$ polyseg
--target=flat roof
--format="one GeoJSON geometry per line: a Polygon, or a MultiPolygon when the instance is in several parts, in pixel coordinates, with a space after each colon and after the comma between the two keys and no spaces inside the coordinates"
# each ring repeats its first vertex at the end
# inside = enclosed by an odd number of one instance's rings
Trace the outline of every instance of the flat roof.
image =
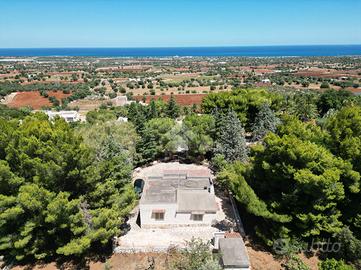
{"type": "Polygon", "coordinates": [[[180,212],[217,212],[218,206],[215,200],[215,195],[210,193],[203,190],[197,190],[177,189],[177,211],[180,212]]]}
{"type": "Polygon", "coordinates": [[[243,242],[242,238],[223,238],[219,239],[219,250],[221,254],[222,262],[225,267],[227,267],[248,268],[250,266],[249,259],[244,242],[243,242]]]}
{"type": "Polygon", "coordinates": [[[176,188],[178,185],[178,180],[166,180],[166,181],[162,179],[163,180],[152,180],[148,181],[142,195],[141,202],[146,204],[167,203],[176,203],[176,188]]]}
{"type": "MultiPolygon", "coordinates": [[[[180,197],[176,194],[178,190],[198,190],[203,192],[201,193],[209,194],[208,189],[212,184],[210,179],[210,175],[207,171],[203,170],[195,171],[197,170],[190,170],[188,175],[187,171],[175,170],[164,170],[161,175],[156,175],[148,176],[145,182],[145,186],[142,194],[141,203],[145,204],[170,203],[177,203],[178,199],[181,198],[183,208],[186,209],[187,205],[182,198],[185,196],[189,198],[192,197],[191,194],[187,194],[181,193],[180,197]]],[[[206,201],[210,202],[207,196],[206,201]]],[[[191,199],[191,201],[195,201],[197,199],[191,199]]],[[[196,193],[195,196],[199,196],[196,193]]],[[[209,209],[204,207],[202,208],[209,209]]]]}

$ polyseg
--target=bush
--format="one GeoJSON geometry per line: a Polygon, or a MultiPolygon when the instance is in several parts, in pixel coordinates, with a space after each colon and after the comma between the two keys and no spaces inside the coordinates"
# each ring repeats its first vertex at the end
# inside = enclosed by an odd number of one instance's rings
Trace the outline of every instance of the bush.
{"type": "Polygon", "coordinates": [[[310,270],[310,268],[298,257],[294,255],[292,255],[288,260],[286,264],[284,266],[286,270],[310,270]]]}
{"type": "Polygon", "coordinates": [[[336,261],[338,260],[335,259],[327,259],[319,264],[319,270],[354,270],[354,268],[352,266],[345,264],[343,260],[336,261]]]}
{"type": "Polygon", "coordinates": [[[209,243],[205,243],[200,239],[194,239],[194,237],[191,241],[187,242],[187,245],[185,249],[181,251],[181,253],[179,257],[173,265],[172,269],[177,270],[193,270],[197,269],[202,270],[220,270],[222,269],[215,258],[214,259],[209,247],[209,243]]]}
{"type": "Polygon", "coordinates": [[[349,261],[355,261],[359,259],[360,259],[361,249],[361,240],[357,239],[353,234],[351,230],[347,227],[346,227],[342,229],[342,231],[336,236],[336,240],[340,243],[341,248],[337,255],[339,257],[345,259],[349,261]]]}
{"type": "Polygon", "coordinates": [[[113,98],[117,97],[117,94],[115,92],[111,92],[110,94],[109,92],[109,98],[113,99],[113,98]]]}
{"type": "Polygon", "coordinates": [[[320,87],[321,89],[325,89],[329,88],[329,84],[327,82],[323,82],[320,87]]]}

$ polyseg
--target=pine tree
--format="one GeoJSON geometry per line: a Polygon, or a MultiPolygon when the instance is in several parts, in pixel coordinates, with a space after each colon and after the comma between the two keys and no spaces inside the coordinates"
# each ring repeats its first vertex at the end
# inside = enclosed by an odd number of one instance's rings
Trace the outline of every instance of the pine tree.
{"type": "Polygon", "coordinates": [[[253,141],[257,141],[262,140],[267,133],[271,132],[275,132],[280,121],[275,115],[275,114],[269,106],[268,104],[263,104],[260,109],[255,119],[255,121],[252,127],[253,134],[252,139],[253,141]]]}
{"type": "Polygon", "coordinates": [[[150,119],[157,118],[159,114],[158,111],[156,104],[153,98],[150,102],[149,106],[148,115],[148,119],[150,119]]]}
{"type": "Polygon", "coordinates": [[[175,100],[174,96],[172,94],[169,101],[166,112],[167,112],[167,116],[173,119],[176,119],[179,115],[180,109],[175,100]]]}
{"type": "Polygon", "coordinates": [[[7,259],[15,260],[36,259],[46,259],[57,255],[76,256],[86,253],[89,248],[105,246],[111,241],[112,237],[120,233],[120,226],[131,209],[135,200],[135,195],[131,182],[132,164],[128,149],[116,136],[110,135],[99,144],[95,142],[93,147],[87,146],[84,142],[63,119],[48,120],[46,115],[38,113],[25,118],[21,125],[6,124],[0,120],[0,126],[5,126],[0,131],[0,136],[6,143],[6,149],[0,144],[1,153],[0,162],[0,252],[7,259]]]}
{"type": "Polygon", "coordinates": [[[243,127],[235,112],[230,110],[226,115],[217,119],[222,119],[222,123],[218,123],[221,125],[219,131],[218,137],[216,141],[215,153],[223,155],[226,161],[231,162],[236,160],[245,161],[247,158],[247,152],[245,136],[245,132],[243,127]]]}

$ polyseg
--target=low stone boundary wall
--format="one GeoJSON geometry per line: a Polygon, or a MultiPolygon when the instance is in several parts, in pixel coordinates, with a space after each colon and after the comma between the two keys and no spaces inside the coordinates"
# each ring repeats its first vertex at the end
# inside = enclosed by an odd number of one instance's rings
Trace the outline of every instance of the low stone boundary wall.
{"type": "Polygon", "coordinates": [[[136,247],[127,247],[117,246],[113,251],[113,253],[130,253],[128,254],[137,253],[162,253],[167,252],[172,249],[180,249],[180,247],[178,246],[155,246],[151,247],[143,246],[145,247],[140,246],[136,247]]]}

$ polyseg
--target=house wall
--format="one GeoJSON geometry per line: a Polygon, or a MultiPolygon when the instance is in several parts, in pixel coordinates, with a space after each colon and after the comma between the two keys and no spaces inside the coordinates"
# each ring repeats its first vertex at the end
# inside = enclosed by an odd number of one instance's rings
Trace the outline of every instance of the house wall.
{"type": "Polygon", "coordinates": [[[161,227],[166,225],[170,222],[175,220],[176,206],[176,204],[144,204],[140,203],[139,207],[140,211],[141,227],[144,228],[150,227],[159,226],[161,227]],[[158,221],[153,218],[152,217],[152,213],[154,209],[164,209],[165,211],[164,220],[162,221],[158,221]]]}
{"type": "Polygon", "coordinates": [[[191,213],[177,213],[177,204],[139,204],[140,211],[141,227],[144,228],[162,227],[179,226],[209,226],[213,223],[211,222],[216,219],[216,213],[205,213],[203,217],[203,221],[195,221],[191,219],[191,213]],[[152,217],[152,213],[154,209],[164,209],[165,211],[164,220],[160,221],[161,220],[156,220],[152,217]]]}
{"type": "Polygon", "coordinates": [[[216,218],[216,213],[205,213],[203,216],[203,220],[201,221],[195,221],[191,219],[191,213],[177,213],[176,217],[177,221],[183,224],[196,225],[211,225],[213,220],[217,219],[216,218]]]}
{"type": "Polygon", "coordinates": [[[237,268],[231,267],[232,268],[225,267],[222,269],[227,270],[250,270],[250,268],[248,267],[244,268],[244,267],[237,268]]]}
{"type": "Polygon", "coordinates": [[[249,267],[229,267],[223,266],[223,269],[226,270],[251,270],[251,268],[249,267]]]}

